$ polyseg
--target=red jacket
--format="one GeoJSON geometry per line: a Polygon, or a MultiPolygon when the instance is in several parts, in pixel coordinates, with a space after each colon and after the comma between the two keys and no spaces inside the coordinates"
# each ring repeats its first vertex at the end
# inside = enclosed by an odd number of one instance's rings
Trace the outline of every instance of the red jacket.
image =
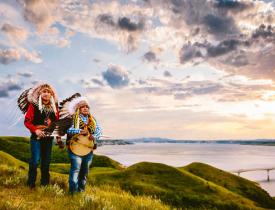
{"type": "MultiPolygon", "coordinates": [[[[37,129],[37,125],[40,125],[44,123],[39,123],[38,121],[44,120],[42,115],[38,116],[35,116],[35,113],[39,113],[37,112],[38,108],[37,107],[33,107],[36,105],[30,104],[27,111],[25,116],[25,120],[24,122],[25,126],[29,129],[31,133],[35,133],[35,132],[37,129]]],[[[51,120],[57,121],[59,118],[59,112],[57,109],[57,112],[54,118],[56,118],[51,120]]],[[[39,112],[40,114],[40,111],[39,112]]]]}

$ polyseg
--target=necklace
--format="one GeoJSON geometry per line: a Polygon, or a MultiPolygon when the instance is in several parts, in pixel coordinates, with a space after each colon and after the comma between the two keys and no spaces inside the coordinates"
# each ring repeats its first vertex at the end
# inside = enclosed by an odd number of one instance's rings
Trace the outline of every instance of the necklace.
{"type": "Polygon", "coordinates": [[[44,111],[46,115],[48,115],[53,112],[54,112],[53,108],[49,105],[44,105],[43,103],[42,107],[42,111],[44,111]]]}

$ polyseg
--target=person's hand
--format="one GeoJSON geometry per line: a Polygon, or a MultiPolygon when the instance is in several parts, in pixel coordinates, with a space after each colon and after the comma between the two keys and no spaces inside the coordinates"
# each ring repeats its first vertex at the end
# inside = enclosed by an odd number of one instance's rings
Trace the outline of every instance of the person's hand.
{"type": "Polygon", "coordinates": [[[96,150],[97,148],[97,144],[94,144],[93,150],[96,150]]]}
{"type": "Polygon", "coordinates": [[[46,137],[45,133],[41,130],[40,129],[36,129],[38,130],[35,130],[35,134],[40,138],[46,137]]]}
{"type": "Polygon", "coordinates": [[[80,134],[85,135],[89,134],[88,133],[88,131],[86,130],[82,130],[81,129],[80,134]]]}

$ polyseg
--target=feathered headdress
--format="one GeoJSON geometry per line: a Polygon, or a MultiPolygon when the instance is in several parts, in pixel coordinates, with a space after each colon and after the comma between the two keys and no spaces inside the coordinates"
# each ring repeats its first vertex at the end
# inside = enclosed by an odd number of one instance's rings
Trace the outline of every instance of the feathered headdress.
{"type": "Polygon", "coordinates": [[[80,93],[76,93],[71,96],[67,98],[61,102],[60,103],[60,119],[62,119],[74,115],[76,111],[76,107],[81,100],[78,99],[84,98],[83,96],[82,98],[80,93]]]}
{"type": "MultiPolygon", "coordinates": [[[[58,123],[57,121],[57,126],[56,130],[59,135],[61,136],[65,135],[68,129],[69,129],[73,124],[74,128],[78,128],[78,129],[83,126],[83,121],[80,120],[80,107],[84,105],[86,105],[89,107],[88,99],[86,97],[82,97],[80,93],[76,93],[64,100],[60,103],[60,107],[59,108],[60,112],[60,117],[58,123]]],[[[89,127],[91,131],[95,131],[96,127],[96,122],[91,114],[89,114],[89,118],[88,122],[89,122],[87,126],[89,127]]]]}
{"type": "Polygon", "coordinates": [[[47,88],[50,90],[52,95],[51,100],[51,105],[55,113],[57,112],[56,105],[54,104],[58,103],[57,96],[55,89],[50,85],[47,83],[43,82],[39,82],[34,86],[33,87],[26,90],[20,95],[17,101],[19,109],[25,114],[27,111],[28,107],[30,103],[34,104],[38,106],[40,111],[42,111],[42,103],[40,93],[42,89],[47,88]]]}
{"type": "Polygon", "coordinates": [[[76,98],[73,100],[71,102],[68,106],[68,110],[71,115],[75,114],[80,106],[84,105],[88,105],[89,107],[88,103],[88,99],[85,97],[79,97],[77,98],[76,98]]]}
{"type": "Polygon", "coordinates": [[[88,105],[88,101],[86,97],[82,97],[80,93],[76,93],[74,94],[68,98],[62,101],[60,104],[59,111],[60,109],[60,116],[59,120],[57,124],[57,130],[58,134],[62,136],[65,135],[66,131],[70,128],[73,123],[74,123],[75,127],[79,127],[79,107],[84,103],[88,105]]]}

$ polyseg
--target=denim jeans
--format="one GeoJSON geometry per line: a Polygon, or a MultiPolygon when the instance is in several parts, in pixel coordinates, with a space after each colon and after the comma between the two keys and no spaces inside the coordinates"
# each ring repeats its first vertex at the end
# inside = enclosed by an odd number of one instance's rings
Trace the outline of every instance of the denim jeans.
{"type": "Polygon", "coordinates": [[[69,150],[68,151],[69,157],[71,162],[71,166],[69,176],[69,190],[72,194],[76,192],[82,192],[85,190],[85,186],[87,181],[88,171],[89,173],[89,168],[92,162],[93,157],[93,153],[90,153],[84,156],[80,156],[76,155],[69,150]]]}
{"type": "Polygon", "coordinates": [[[53,138],[49,137],[38,140],[38,139],[34,138],[31,138],[30,144],[31,148],[31,157],[29,163],[28,183],[27,184],[31,187],[35,187],[36,178],[37,174],[37,168],[39,164],[39,160],[41,163],[41,185],[48,185],[50,180],[49,167],[51,159],[51,155],[53,138]]]}

